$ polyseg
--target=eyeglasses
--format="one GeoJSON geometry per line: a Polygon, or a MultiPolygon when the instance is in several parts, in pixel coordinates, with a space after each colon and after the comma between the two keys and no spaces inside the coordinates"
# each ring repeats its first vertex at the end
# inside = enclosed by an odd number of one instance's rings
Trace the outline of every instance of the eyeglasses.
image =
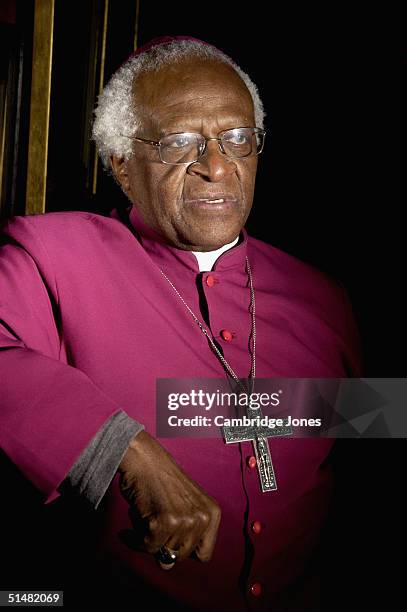
{"type": "Polygon", "coordinates": [[[158,141],[149,140],[133,136],[134,137],[126,136],[126,137],[158,147],[161,163],[178,165],[195,163],[204,154],[207,146],[207,142],[211,140],[216,140],[222,153],[231,158],[243,158],[260,154],[264,148],[265,131],[259,128],[247,127],[241,127],[225,130],[219,133],[217,138],[205,138],[202,134],[192,132],[172,133],[165,136],[158,141]]]}

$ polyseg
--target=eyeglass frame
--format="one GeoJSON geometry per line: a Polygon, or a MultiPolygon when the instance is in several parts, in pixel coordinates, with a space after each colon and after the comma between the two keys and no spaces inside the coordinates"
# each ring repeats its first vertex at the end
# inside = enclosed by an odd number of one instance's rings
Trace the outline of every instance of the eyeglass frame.
{"type": "Polygon", "coordinates": [[[168,162],[163,160],[161,154],[161,141],[155,141],[134,136],[122,135],[128,138],[149,144],[158,148],[160,159],[161,162],[168,165],[189,165],[197,162],[205,153],[207,146],[207,141],[214,140],[218,141],[220,152],[231,159],[242,159],[256,155],[257,156],[263,151],[266,132],[264,129],[250,126],[239,126],[241,127],[229,128],[218,133],[218,137],[208,138],[197,132],[178,132],[166,134],[164,137],[173,136],[184,134],[189,134],[198,135],[205,139],[205,143],[202,152],[195,161],[181,162],[168,162]],[[230,131],[242,129],[246,129],[249,127],[249,129],[255,130],[254,134],[260,133],[263,137],[260,150],[253,154],[252,151],[250,154],[238,157],[232,157],[225,152],[221,141],[222,137],[220,135],[230,131]]]}

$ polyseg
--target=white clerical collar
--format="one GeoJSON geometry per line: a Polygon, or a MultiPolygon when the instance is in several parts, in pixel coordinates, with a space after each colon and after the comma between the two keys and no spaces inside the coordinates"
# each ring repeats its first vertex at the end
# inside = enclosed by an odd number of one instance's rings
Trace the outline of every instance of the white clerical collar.
{"type": "Polygon", "coordinates": [[[195,256],[197,260],[200,272],[210,271],[216,261],[222,253],[236,245],[238,241],[239,235],[234,241],[223,246],[213,251],[203,252],[192,252],[195,256]]]}

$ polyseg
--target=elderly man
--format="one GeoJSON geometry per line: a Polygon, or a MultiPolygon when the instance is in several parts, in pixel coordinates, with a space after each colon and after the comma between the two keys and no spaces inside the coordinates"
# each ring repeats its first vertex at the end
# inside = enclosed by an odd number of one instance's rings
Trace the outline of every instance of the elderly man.
{"type": "Polygon", "coordinates": [[[78,211],[12,218],[4,227],[0,263],[0,354],[1,382],[0,446],[20,470],[43,494],[47,502],[76,491],[105,515],[99,546],[107,570],[120,576],[135,604],[142,596],[169,609],[284,609],[308,609],[309,589],[303,576],[318,537],[331,492],[331,473],[325,460],[332,444],[327,440],[275,439],[270,443],[279,489],[263,492],[251,441],[227,445],[220,439],[156,439],[155,396],[157,378],[343,377],[360,373],[357,336],[346,294],[340,286],[308,265],[248,235],[244,227],[252,205],[258,156],[264,143],[262,103],[253,81],[227,56],[207,43],[184,37],[155,40],[136,52],[114,75],[99,100],[93,132],[101,157],[130,201],[127,211],[113,211],[110,218],[78,211]]]}

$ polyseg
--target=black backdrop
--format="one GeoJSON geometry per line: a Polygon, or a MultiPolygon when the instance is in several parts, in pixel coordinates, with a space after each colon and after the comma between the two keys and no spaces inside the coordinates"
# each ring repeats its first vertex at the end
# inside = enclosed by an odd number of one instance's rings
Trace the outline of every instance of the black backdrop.
{"type": "MultiPolygon", "coordinates": [[[[233,57],[258,85],[267,113],[267,145],[259,166],[255,203],[247,228],[252,234],[283,249],[339,278],[348,288],[365,347],[366,377],[405,377],[404,226],[402,211],[405,200],[402,188],[402,135],[404,131],[402,74],[406,66],[398,40],[396,22],[390,23],[385,15],[339,6],[329,9],[278,3],[249,2],[242,8],[235,2],[165,3],[140,0],[139,45],[160,34],[188,34],[211,42],[233,57]]],[[[324,561],[325,610],[341,609],[346,605],[366,607],[381,600],[390,610],[397,584],[396,552],[403,551],[404,522],[402,505],[404,448],[402,440],[350,440],[337,443],[333,455],[338,484],[333,511],[325,533],[324,561]]],[[[68,187],[69,199],[50,198],[48,210],[81,208],[104,212],[124,198],[110,178],[100,173],[97,198],[84,193],[76,167],[76,155],[70,135],[79,119],[80,105],[75,106],[76,44],[69,24],[59,26],[59,39],[55,41],[55,58],[64,59],[64,72],[53,79],[53,108],[58,110],[51,125],[50,154],[59,185],[56,194],[68,187]]],[[[14,544],[4,576],[14,588],[29,584],[53,588],[52,575],[62,576],[66,587],[78,562],[73,549],[62,566],[50,568],[41,564],[42,525],[53,523],[52,509],[39,510],[36,496],[20,482],[20,490],[3,526],[12,521],[11,513],[18,507],[19,529],[4,534],[2,543],[14,544]],[[27,500],[33,504],[27,517],[22,508],[31,508],[27,500]]],[[[124,28],[121,13],[129,8],[126,2],[110,3],[113,18],[108,36],[113,45],[106,67],[107,78],[131,51],[131,22],[124,28]]],[[[95,517],[90,513],[88,522],[73,509],[63,535],[55,521],[54,541],[46,543],[48,554],[63,541],[69,550],[69,535],[90,529],[95,517]]]]}
{"type": "MultiPolygon", "coordinates": [[[[169,3],[140,0],[138,43],[142,45],[153,37],[168,34],[187,34],[211,42],[233,57],[258,85],[266,111],[266,146],[259,165],[254,206],[247,225],[252,234],[313,264],[341,280],[349,291],[365,347],[366,377],[393,377],[405,375],[404,347],[405,343],[403,280],[404,273],[402,212],[405,199],[402,182],[405,91],[403,77],[406,65],[398,42],[396,18],[392,22],[383,14],[374,14],[363,9],[323,9],[268,3],[266,16],[262,2],[256,1],[239,8],[238,3],[209,0],[197,8],[184,0],[169,3]]],[[[83,20],[72,3],[56,2],[49,155],[47,210],[82,209],[105,212],[124,200],[120,190],[99,166],[97,195],[93,198],[84,187],[84,171],[80,159],[80,141],[83,131],[83,83],[86,75],[84,58],[88,47],[86,20],[89,2],[82,3],[83,20]]],[[[105,82],[131,52],[134,35],[135,1],[109,2],[105,82]]]]}

